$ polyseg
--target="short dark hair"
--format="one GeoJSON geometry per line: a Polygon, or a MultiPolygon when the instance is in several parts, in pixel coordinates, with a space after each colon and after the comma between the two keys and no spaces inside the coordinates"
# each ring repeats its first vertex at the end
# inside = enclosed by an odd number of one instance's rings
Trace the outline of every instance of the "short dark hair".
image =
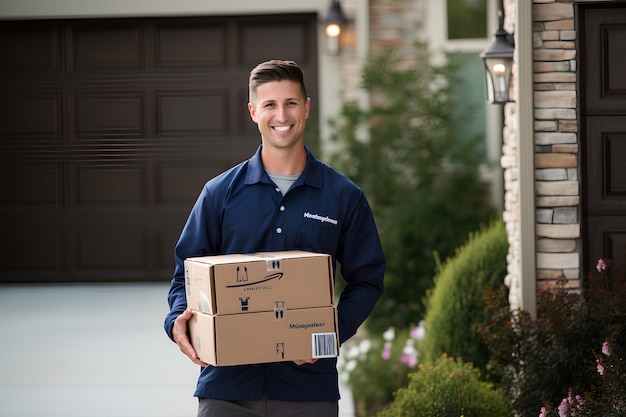
{"type": "Polygon", "coordinates": [[[249,83],[249,99],[251,103],[254,103],[255,96],[258,86],[268,82],[279,81],[291,81],[299,84],[304,98],[307,99],[306,87],[304,81],[304,75],[302,70],[294,61],[288,60],[269,60],[258,65],[250,72],[249,83]]]}

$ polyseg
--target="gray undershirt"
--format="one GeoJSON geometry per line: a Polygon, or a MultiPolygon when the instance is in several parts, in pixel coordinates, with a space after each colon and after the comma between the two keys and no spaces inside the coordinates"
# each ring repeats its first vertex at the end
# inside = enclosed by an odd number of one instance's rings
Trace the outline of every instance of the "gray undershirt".
{"type": "Polygon", "coordinates": [[[296,174],[289,175],[274,173],[266,170],[266,172],[270,178],[278,187],[284,196],[291,186],[297,179],[301,175],[300,173],[296,174]]]}

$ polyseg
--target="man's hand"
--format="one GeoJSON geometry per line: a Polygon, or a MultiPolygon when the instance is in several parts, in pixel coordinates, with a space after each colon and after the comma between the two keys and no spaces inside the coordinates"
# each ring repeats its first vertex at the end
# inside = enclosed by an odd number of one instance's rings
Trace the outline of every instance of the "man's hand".
{"type": "Polygon", "coordinates": [[[188,309],[176,318],[172,330],[172,336],[182,353],[183,353],[190,358],[192,362],[201,366],[208,366],[208,364],[200,360],[190,342],[187,332],[187,322],[192,317],[192,313],[190,309],[188,309]]]}

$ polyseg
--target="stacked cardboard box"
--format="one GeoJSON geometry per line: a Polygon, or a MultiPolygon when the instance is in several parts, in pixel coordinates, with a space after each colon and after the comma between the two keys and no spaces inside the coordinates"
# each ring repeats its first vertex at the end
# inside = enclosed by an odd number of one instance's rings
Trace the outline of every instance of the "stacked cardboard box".
{"type": "Polygon", "coordinates": [[[191,341],[200,359],[212,365],[223,366],[332,357],[338,355],[338,331],[336,310],[334,306],[334,278],[330,255],[301,251],[285,251],[198,257],[185,260],[185,276],[187,303],[193,314],[189,327],[191,341]]]}

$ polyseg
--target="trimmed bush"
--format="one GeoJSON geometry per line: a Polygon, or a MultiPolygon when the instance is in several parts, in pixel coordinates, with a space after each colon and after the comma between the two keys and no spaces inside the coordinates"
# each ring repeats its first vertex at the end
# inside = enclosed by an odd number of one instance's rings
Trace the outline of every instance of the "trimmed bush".
{"type": "Polygon", "coordinates": [[[457,250],[456,256],[448,260],[444,265],[439,267],[435,279],[435,286],[428,296],[425,320],[426,335],[420,354],[424,361],[432,361],[444,354],[461,359],[466,362],[471,362],[478,368],[485,369],[489,359],[489,352],[476,328],[476,324],[487,324],[490,316],[483,296],[487,288],[494,290],[503,286],[507,268],[506,259],[508,248],[507,237],[503,221],[495,220],[478,232],[471,235],[467,243],[457,250]]]}
{"type": "Polygon", "coordinates": [[[434,363],[419,365],[419,370],[411,374],[408,387],[399,389],[395,394],[395,399],[388,408],[379,413],[378,417],[503,417],[512,415],[502,391],[495,389],[492,385],[480,380],[480,372],[469,364],[443,356],[434,363]]]}

